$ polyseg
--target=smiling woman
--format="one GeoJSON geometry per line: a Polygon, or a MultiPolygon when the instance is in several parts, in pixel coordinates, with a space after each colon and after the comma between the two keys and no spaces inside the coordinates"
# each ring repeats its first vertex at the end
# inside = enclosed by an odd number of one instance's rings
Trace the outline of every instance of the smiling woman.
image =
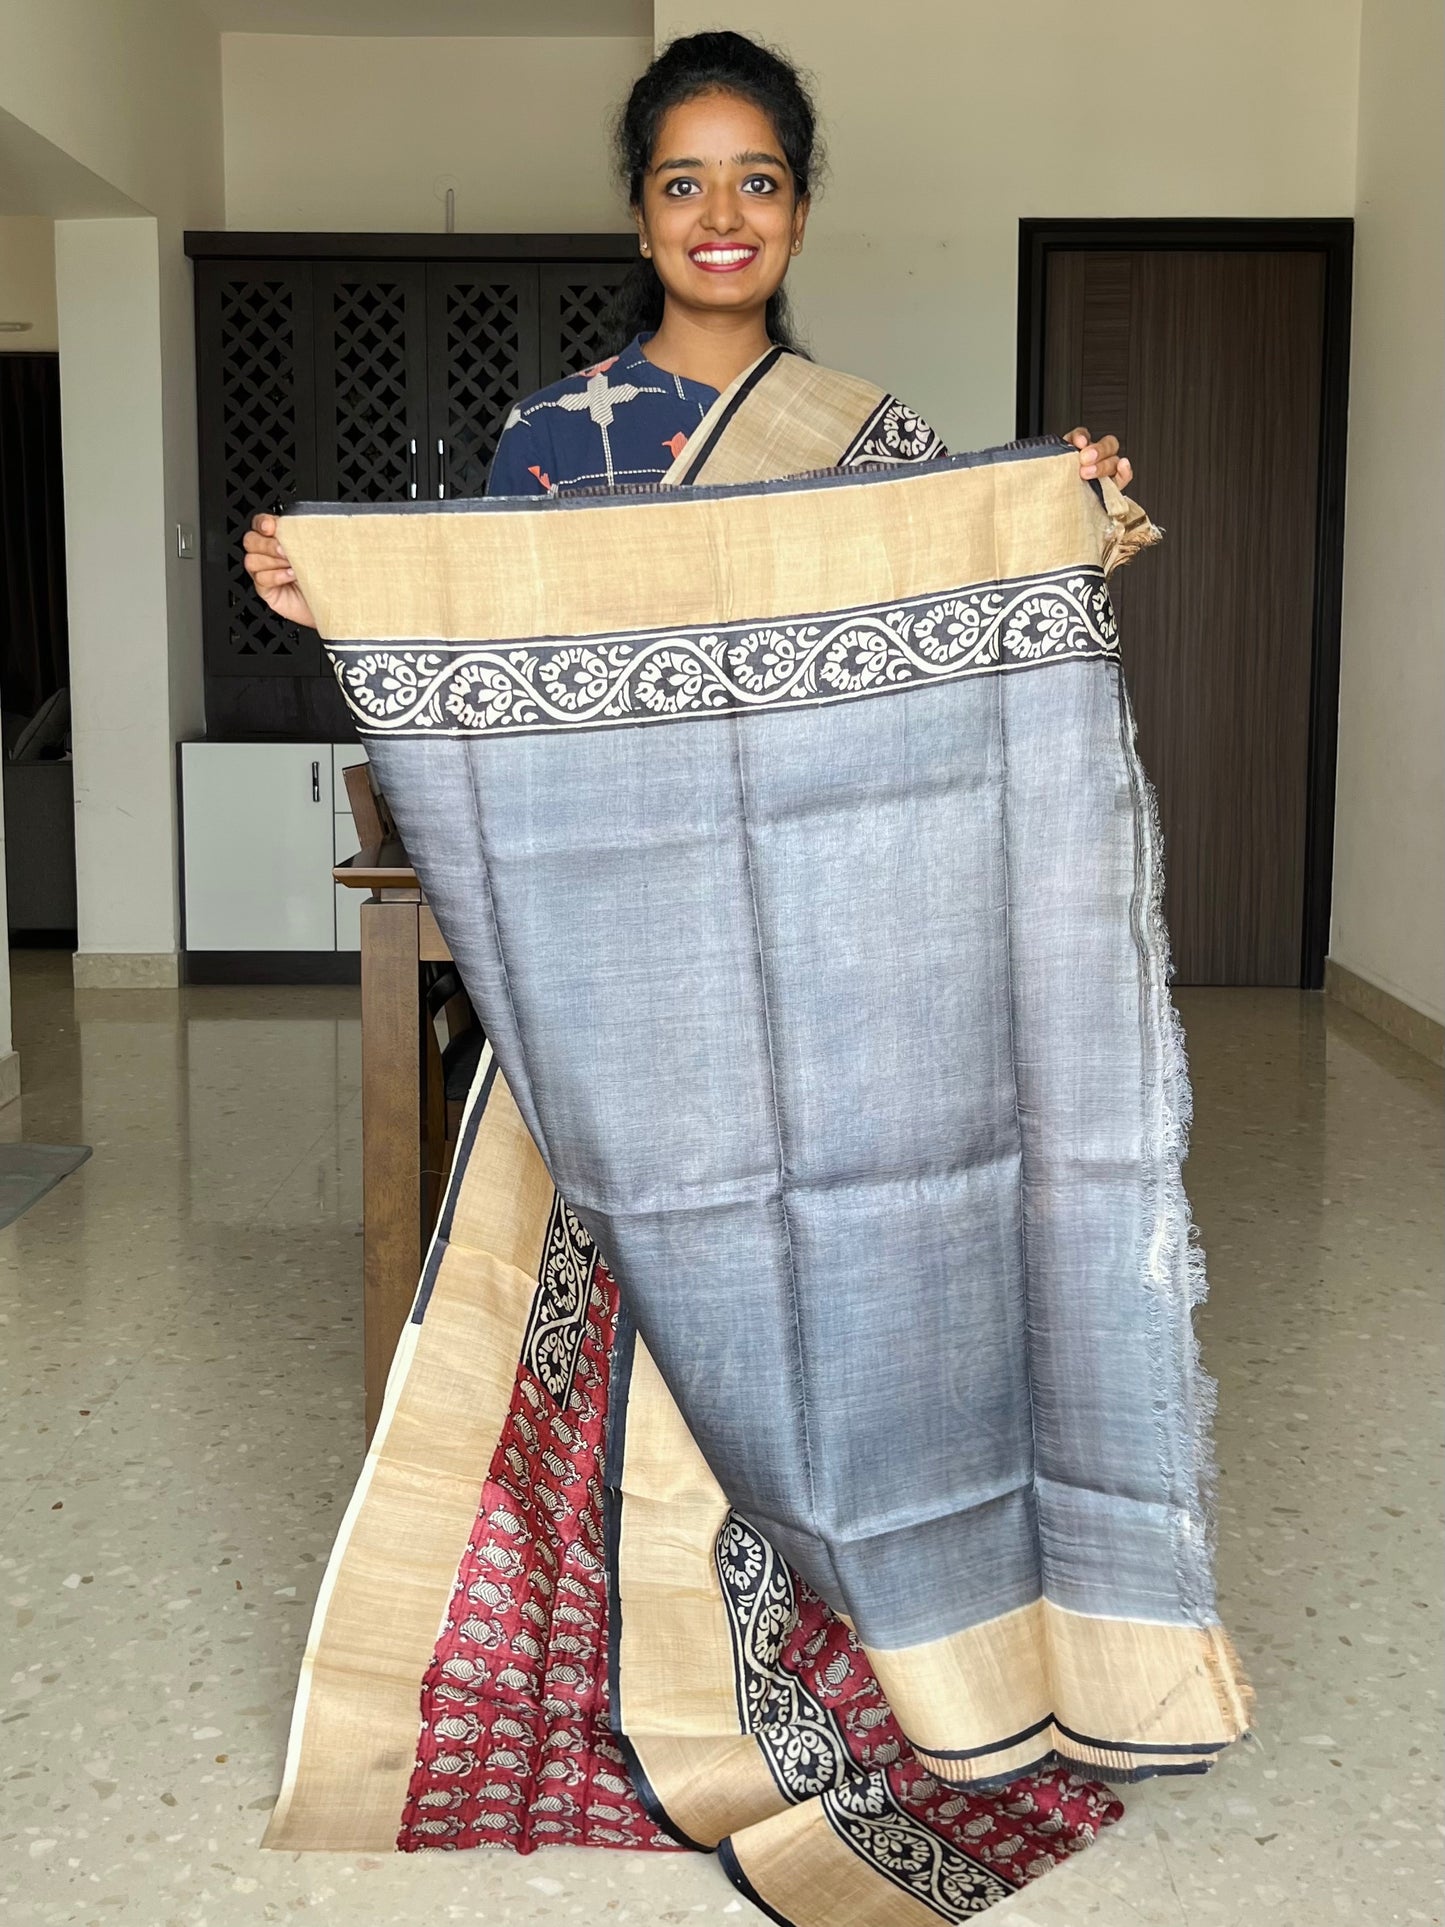
{"type": "MultiPolygon", "coordinates": [[[[635,86],[616,129],[617,158],[638,232],[642,259],[625,290],[619,319],[627,336],[655,329],[668,347],[684,352],[690,333],[713,343],[731,331],[718,318],[747,312],[755,341],[760,322],[763,340],[797,350],[782,284],[790,259],[801,251],[820,159],[813,105],[793,68],[770,51],[732,34],[707,34],[674,44],[635,86]],[[706,286],[698,273],[725,274],[726,286],[706,286]]],[[[737,370],[721,365],[719,387],[737,370]]]]}
{"type": "Polygon", "coordinates": [[[814,109],[794,70],[778,56],[734,33],[709,33],[675,42],[637,82],[618,120],[615,136],[618,165],[638,232],[639,260],[620,291],[613,316],[619,354],[520,403],[507,423],[492,471],[490,493],[523,493],[550,486],[607,486],[659,481],[721,391],[773,346],[799,353],[782,284],[788,266],[802,246],[818,159],[814,109]]]}
{"type": "MultiPolygon", "coordinates": [[[[496,453],[489,493],[524,494],[549,487],[610,486],[661,481],[706,412],[773,347],[801,356],[783,287],[788,266],[801,251],[821,162],[814,105],[798,72],[776,52],[733,32],[710,32],[675,41],[638,80],[617,122],[617,163],[638,233],[639,260],[620,292],[615,311],[617,356],[522,401],[512,412],[496,453]]],[[[898,404],[895,419],[910,423],[899,445],[874,436],[868,459],[925,459],[945,454],[942,442],[914,413],[898,404]]],[[[1131,474],[1112,437],[1094,446],[1085,430],[1073,432],[1085,479],[1113,475],[1126,487],[1131,474]]],[[[820,463],[844,460],[842,445],[818,456],[820,463]]]]}
{"type": "MultiPolygon", "coordinates": [[[[490,1039],[371,1457],[322,1591],[269,1846],[356,1849],[562,1844],[715,1849],[735,1884],[784,1927],[920,1927],[972,1917],[1085,1845],[1122,1810],[1099,1779],[1200,1771],[1244,1723],[1231,1657],[1207,1597],[1192,1501],[1193,1388],[1175,1397],[1182,1456],[1167,1507],[1149,1434],[1139,1558],[1114,1556],[1115,1461],[1101,1471],[1076,1442],[1128,1399],[1097,1388],[1181,1337],[1190,1249],[1171,1165],[1126,1180],[1127,1224],[1079,1235],[1109,1289],[1099,1360],[1071,1351],[1059,1479],[1036,1447],[1021,1314],[1022,1115],[1069,1145],[1066,1097],[1018,1102],[1011,981],[998,961],[1009,821],[1027,818],[1036,781],[1093,815],[1015,865],[1056,880],[1055,852],[1094,835],[1097,860],[1065,866],[1106,906],[1152,901],[1145,813],[1131,814],[1116,684],[1106,573],[1157,533],[1111,483],[1130,479],[1113,440],[1032,443],[951,459],[918,413],[871,382],[816,366],[793,338],[782,283],[804,240],[818,165],[813,103],[788,62],[735,33],[676,41],[636,83],[616,132],[640,256],[617,304],[617,353],[513,408],[483,502],[412,503],[385,520],[317,504],[285,530],[383,787],[490,1039]],[[1138,1343],[1117,1341],[1116,1262],[1139,1211],[1158,1278],[1135,1298],[1138,1343]],[[550,1111],[549,1052],[574,1045],[598,1081],[550,1111]],[[534,918],[548,925],[537,984],[512,970],[534,918]],[[1004,809],[1006,711],[1020,789],[1004,809]]],[[[1084,910],[1119,946],[1082,979],[1130,989],[1114,1071],[1165,1113],[1170,1030],[1136,954],[1141,918],[1084,910]]],[[[1096,1153],[1053,1153],[1069,1168],[1032,1177],[1067,1280],[1073,1333],[1084,1269],[1061,1232],[1096,1153]]],[[[246,538],[256,586],[284,619],[315,620],[271,522],[246,538]]],[[[1064,1060],[1098,1028],[1066,995],[1037,994],[1064,1060]]],[[[1019,919],[1075,966],[1057,881],[1048,914],[1019,919]]]]}

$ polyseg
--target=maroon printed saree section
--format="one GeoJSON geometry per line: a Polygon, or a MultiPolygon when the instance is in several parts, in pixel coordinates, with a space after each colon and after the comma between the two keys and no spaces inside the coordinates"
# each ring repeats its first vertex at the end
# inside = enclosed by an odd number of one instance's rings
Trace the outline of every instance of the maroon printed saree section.
{"type": "Polygon", "coordinates": [[[525,1854],[544,1844],[676,1849],[639,1801],[608,1719],[606,1657],[608,1611],[600,1470],[617,1289],[599,1261],[580,1277],[581,1303],[543,1278],[530,1325],[541,1338],[549,1385],[539,1374],[536,1345],[524,1346],[510,1405],[422,1691],[418,1754],[396,1843],[401,1851],[503,1844],[525,1854]]]}
{"type": "Polygon", "coordinates": [[[417,1755],[420,1695],[461,1560],[475,1527],[481,1487],[503,1431],[544,1265],[554,1192],[509,1093],[486,1053],[464,1118],[462,1141],[412,1319],[404,1330],[390,1374],[382,1416],[323,1578],[301,1670],[282,1789],[263,1843],[270,1848],[387,1851],[395,1846],[417,1755]]]}

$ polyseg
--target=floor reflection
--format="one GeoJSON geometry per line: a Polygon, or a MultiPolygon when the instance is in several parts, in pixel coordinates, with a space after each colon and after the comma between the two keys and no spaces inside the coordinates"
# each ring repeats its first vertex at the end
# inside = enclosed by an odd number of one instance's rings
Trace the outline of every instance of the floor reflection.
{"type": "MultiPolygon", "coordinates": [[[[72,993],[68,958],[20,951],[12,961],[26,1097],[0,1114],[5,1135],[93,1145],[94,1157],[0,1235],[0,1503],[6,1510],[7,1783],[0,1874],[11,1921],[224,1927],[293,1918],[376,1927],[411,1919],[636,1922],[739,1916],[740,1903],[707,1857],[599,1855],[262,1856],[255,1846],[275,1790],[309,1609],[361,1456],[359,996],[352,988],[72,993]]],[[[1255,1734],[1208,1779],[1127,1789],[1127,1820],[1089,1852],[997,1912],[999,1927],[1319,1926],[1326,1918],[1385,1927],[1435,1918],[1429,1820],[1438,1803],[1438,1428],[1440,1189],[1439,1075],[1364,1022],[1296,992],[1183,992],[1197,1119],[1186,1179],[1209,1259],[1212,1293],[1198,1321],[1205,1362],[1220,1380],[1219,1577],[1223,1609],[1260,1696],[1255,1734]]]]}

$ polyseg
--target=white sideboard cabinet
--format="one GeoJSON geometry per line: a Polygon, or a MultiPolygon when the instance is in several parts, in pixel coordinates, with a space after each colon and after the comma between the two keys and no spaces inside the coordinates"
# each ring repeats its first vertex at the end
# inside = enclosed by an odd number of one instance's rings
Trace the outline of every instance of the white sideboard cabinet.
{"type": "Polygon", "coordinates": [[[305,956],[313,960],[312,975],[347,974],[326,970],[323,957],[359,949],[359,903],[332,881],[332,866],[358,848],[344,786],[344,769],[366,758],[361,746],[324,743],[196,741],[180,745],[184,941],[191,981],[271,974],[285,980],[287,953],[298,967],[305,956]],[[275,970],[260,969],[261,958],[276,958],[275,970]],[[235,961],[233,970],[218,962],[222,955],[235,961]]]}

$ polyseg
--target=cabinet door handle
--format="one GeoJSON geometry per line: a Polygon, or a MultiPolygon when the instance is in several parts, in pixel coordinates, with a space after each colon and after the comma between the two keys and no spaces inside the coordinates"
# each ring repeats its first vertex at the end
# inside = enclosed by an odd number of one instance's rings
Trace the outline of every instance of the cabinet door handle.
{"type": "Polygon", "coordinates": [[[446,495],[446,459],[444,438],[438,437],[437,444],[438,483],[437,493],[439,499],[444,499],[446,495]]]}
{"type": "Polygon", "coordinates": [[[313,802],[319,803],[321,799],[320,764],[318,760],[313,760],[311,764],[311,786],[313,802]]]}
{"type": "Polygon", "coordinates": [[[410,499],[416,499],[418,493],[417,470],[417,442],[415,438],[411,438],[409,444],[409,495],[410,499]]]}

